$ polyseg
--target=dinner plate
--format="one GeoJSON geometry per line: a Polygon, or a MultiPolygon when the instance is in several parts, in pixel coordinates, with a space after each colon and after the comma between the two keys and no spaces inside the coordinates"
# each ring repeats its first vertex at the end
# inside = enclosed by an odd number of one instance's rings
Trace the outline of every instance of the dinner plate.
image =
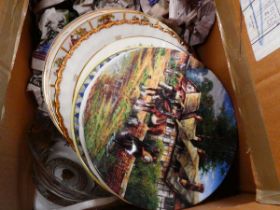
{"type": "MultiPolygon", "coordinates": [[[[76,84],[72,83],[75,87],[73,96],[75,96],[80,89],[81,85],[85,82],[86,78],[89,78],[89,74],[93,75],[95,74],[93,70],[97,65],[101,66],[105,65],[102,63],[107,61],[109,57],[109,60],[117,54],[117,55],[121,52],[122,52],[136,48],[159,47],[164,48],[168,48],[180,51],[181,49],[175,46],[170,43],[160,39],[146,36],[138,36],[134,37],[124,38],[113,42],[103,48],[95,54],[89,60],[85,65],[81,71],[78,77],[76,84]]],[[[72,117],[67,118],[65,117],[64,119],[65,125],[69,125],[71,121],[67,121],[72,117]]],[[[74,103],[73,99],[72,100],[74,103]]]]}
{"type": "MultiPolygon", "coordinates": [[[[170,47],[170,49],[174,49],[180,51],[178,48],[168,43],[156,38],[148,37],[131,37],[116,41],[105,47],[94,55],[86,65],[79,76],[79,78],[75,85],[75,91],[74,95],[77,99],[73,99],[73,103],[77,105],[81,104],[81,100],[82,100],[86,90],[85,85],[89,83],[96,78],[94,77],[99,74],[106,65],[114,59],[127,51],[131,50],[135,48],[139,49],[149,45],[149,47],[170,47]],[[113,54],[112,55],[108,57],[109,54],[113,54]],[[114,54],[111,53],[115,52],[114,54]]],[[[97,182],[104,188],[113,193],[103,182],[98,179],[98,174],[92,164],[88,155],[86,159],[86,155],[83,150],[86,149],[85,144],[81,144],[79,137],[75,138],[74,134],[70,133],[73,138],[73,141],[75,148],[77,154],[84,167],[91,176],[97,182]]],[[[75,110],[74,114],[71,114],[71,116],[79,116],[79,109],[78,106],[75,110]]],[[[76,120],[74,127],[78,125],[76,120]]],[[[71,129],[73,127],[70,122],[71,129]]]]}
{"type": "MultiPolygon", "coordinates": [[[[106,63],[107,63],[122,52],[124,52],[135,48],[154,47],[163,47],[173,49],[180,51],[180,49],[169,43],[157,38],[149,37],[138,36],[136,37],[131,37],[118,40],[114,42],[103,48],[95,54],[93,56],[81,71],[80,75],[76,77],[78,77],[76,84],[69,85],[70,88],[73,85],[75,93],[71,99],[69,97],[69,103],[74,103],[74,96],[78,94],[81,96],[84,89],[84,87],[82,87],[83,83],[86,83],[93,79],[94,77],[106,63]]],[[[80,154],[83,154],[83,150],[80,143],[76,144],[76,142],[73,143],[80,154]]],[[[88,162],[84,156],[79,158],[86,164],[87,171],[89,171],[88,162]]],[[[71,128],[71,117],[65,117],[65,123],[69,118],[70,130],[71,128]]],[[[74,141],[74,136],[70,132],[70,136],[74,141]]],[[[97,178],[94,179],[99,182],[97,178]]],[[[74,113],[76,115],[80,113],[74,113]]],[[[81,97],[78,99],[81,100],[81,97]]],[[[94,176],[94,174],[91,175],[94,176]]]]}
{"type": "Polygon", "coordinates": [[[98,179],[122,199],[141,208],[150,209],[176,209],[184,208],[199,203],[212,194],[221,183],[228,172],[236,150],[237,140],[237,129],[233,106],[229,96],[219,80],[211,71],[197,64],[191,56],[180,51],[163,48],[142,48],[126,51],[108,59],[95,75],[86,79],[75,98],[75,104],[73,108],[73,133],[81,147],[90,168],[98,179]]]}
{"type": "Polygon", "coordinates": [[[61,57],[68,55],[66,54],[71,50],[72,44],[69,40],[69,36],[78,29],[79,22],[84,22],[91,18],[104,13],[108,10],[101,10],[94,13],[86,14],[77,18],[73,21],[67,24],[59,34],[57,35],[50,48],[47,55],[44,70],[42,86],[44,97],[50,116],[55,125],[62,134],[62,131],[59,125],[57,117],[55,116],[54,101],[55,82],[57,78],[57,67],[62,61],[56,58],[61,57]],[[68,37],[68,43],[66,42],[68,37]]]}
{"type": "Polygon", "coordinates": [[[79,126],[80,107],[84,96],[87,97],[88,95],[88,91],[86,94],[86,90],[90,83],[92,83],[95,78],[109,62],[118,57],[122,52],[118,53],[116,53],[108,57],[97,65],[92,70],[86,77],[79,88],[78,89],[78,84],[76,84],[75,93],[73,100],[72,111],[71,116],[71,133],[73,137],[73,143],[76,153],[77,156],[80,160],[86,170],[97,183],[105,189],[106,189],[113,194],[115,194],[102,180],[92,163],[92,162],[86,150],[86,146],[84,141],[82,142],[80,141],[79,126]]]}
{"type": "MultiPolygon", "coordinates": [[[[100,181],[99,173],[96,170],[92,164],[91,160],[88,154],[85,152],[87,149],[84,141],[80,141],[80,139],[84,139],[84,137],[80,138],[80,133],[78,132],[79,128],[79,124],[78,120],[80,115],[80,111],[82,100],[85,98],[87,98],[89,93],[86,87],[90,86],[90,83],[94,82],[96,75],[99,75],[103,68],[105,68],[111,62],[115,59],[121,59],[117,56],[123,56],[127,53],[128,49],[127,50],[121,51],[108,57],[102,62],[96,66],[92,65],[97,60],[93,59],[87,64],[82,72],[78,81],[76,84],[75,93],[73,103],[76,105],[71,116],[75,116],[75,120],[71,123],[72,133],[74,144],[77,154],[87,170],[87,171],[91,171],[92,176],[94,176],[95,180],[105,188],[106,188],[106,185],[100,181]],[[73,130],[76,134],[74,136],[73,130]],[[84,80],[81,78],[85,77],[84,80]],[[78,83],[82,83],[81,85],[78,83]]],[[[194,67],[202,66],[203,65],[190,54],[186,54],[188,61],[187,65],[194,67]]],[[[127,38],[127,40],[134,41],[135,38],[127,38]]],[[[106,48],[103,48],[104,52],[107,52],[106,48]]],[[[175,49],[172,45],[170,49],[175,49]]],[[[116,43],[111,45],[115,46],[116,43]]],[[[166,44],[163,45],[167,46],[166,44]]],[[[146,38],[148,37],[143,37],[146,38]]]]}
{"type": "MultiPolygon", "coordinates": [[[[44,69],[43,80],[42,84],[43,88],[43,92],[46,104],[49,111],[50,116],[52,120],[60,132],[63,133],[55,113],[55,102],[54,98],[55,88],[55,83],[57,79],[57,74],[58,68],[62,63],[64,57],[68,55],[75,44],[79,39],[84,37],[86,31],[90,30],[91,26],[89,21],[99,15],[106,14],[113,9],[101,9],[96,11],[85,14],[77,18],[73,21],[67,24],[63,29],[56,37],[52,44],[50,49],[48,52],[44,69]]],[[[119,9],[115,9],[114,11],[119,11],[119,9]]]]}
{"type": "MultiPolygon", "coordinates": [[[[65,98],[71,99],[73,95],[73,91],[69,85],[73,81],[77,78],[78,71],[79,67],[84,65],[94,53],[116,40],[127,37],[142,36],[150,36],[161,39],[172,44],[181,49],[186,51],[186,49],[172,30],[160,23],[155,19],[148,17],[141,13],[134,11],[121,10],[113,11],[113,10],[105,14],[98,15],[87,21],[68,37],[57,54],[54,67],[50,72],[57,72],[51,76],[54,78],[49,80],[51,81],[55,80],[54,90],[53,95],[51,94],[49,99],[53,100],[54,96],[54,107],[56,116],[58,120],[59,126],[66,138],[70,140],[69,133],[69,123],[65,124],[65,117],[69,117],[71,113],[71,108],[69,105],[69,100],[65,100],[65,98]],[[71,50],[65,50],[66,46],[71,46],[71,50]]],[[[52,86],[48,88],[53,88],[52,86]]]]}

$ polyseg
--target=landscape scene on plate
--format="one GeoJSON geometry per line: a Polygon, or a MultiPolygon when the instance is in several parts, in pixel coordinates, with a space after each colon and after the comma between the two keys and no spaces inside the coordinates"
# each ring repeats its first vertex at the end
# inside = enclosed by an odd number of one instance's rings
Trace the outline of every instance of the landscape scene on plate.
{"type": "Polygon", "coordinates": [[[129,52],[115,64],[107,67],[102,72],[96,79],[89,96],[84,114],[84,130],[86,143],[93,163],[102,178],[112,190],[128,201],[138,206],[149,209],[178,209],[196,204],[210,195],[222,181],[228,170],[235,153],[237,138],[237,131],[233,108],[229,96],[215,76],[205,68],[195,68],[187,55],[170,49],[153,48],[134,50],[129,52]]]}

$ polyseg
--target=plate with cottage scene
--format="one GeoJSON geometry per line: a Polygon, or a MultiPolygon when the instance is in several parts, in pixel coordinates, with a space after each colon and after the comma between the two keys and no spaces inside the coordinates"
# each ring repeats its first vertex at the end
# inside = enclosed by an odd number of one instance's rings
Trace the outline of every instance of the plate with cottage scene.
{"type": "MultiPolygon", "coordinates": [[[[121,53],[127,52],[125,51],[122,52],[116,53],[108,57],[97,65],[93,69],[86,77],[84,81],[82,82],[80,86],[78,86],[78,84],[79,80],[76,85],[75,92],[75,96],[73,99],[72,115],[71,122],[71,133],[73,137],[73,143],[76,153],[77,156],[82,163],[84,167],[86,170],[96,182],[105,189],[114,194],[114,192],[110,189],[108,187],[102,180],[92,163],[84,140],[82,143],[80,140],[81,139],[79,135],[79,122],[80,110],[83,98],[88,96],[89,92],[88,87],[93,83],[96,78],[97,75],[99,75],[103,68],[107,66],[113,59],[117,59],[118,55],[119,57],[121,53]]],[[[89,66],[88,64],[86,67],[89,66]]],[[[79,81],[81,78],[80,76],[79,81]]]]}
{"type": "MultiPolygon", "coordinates": [[[[82,70],[77,80],[75,87],[75,94],[73,95],[79,94],[79,101],[81,100],[85,90],[85,86],[84,85],[89,83],[90,81],[94,79],[96,74],[108,63],[115,57],[124,52],[134,48],[155,47],[163,47],[172,49],[181,50],[169,43],[159,39],[150,37],[144,37],[138,36],[140,37],[132,37],[118,40],[110,44],[99,51],[95,54],[85,66],[82,70]],[[108,57],[111,53],[112,55],[108,57]]],[[[79,157],[81,161],[87,165],[85,166],[88,170],[88,162],[83,154],[83,150],[79,142],[77,145],[74,138],[71,132],[70,135],[72,140],[73,138],[73,142],[79,157]]],[[[69,116],[70,125],[71,127],[71,120],[69,116]]],[[[70,103],[74,102],[73,98],[70,103]]],[[[78,112],[73,114],[79,114],[78,112]]],[[[69,118],[65,118],[66,120],[69,118]]]]}
{"type": "Polygon", "coordinates": [[[73,130],[80,143],[90,168],[98,179],[122,199],[136,206],[147,209],[180,209],[194,205],[202,201],[212,194],[222,182],[229,169],[237,147],[237,129],[234,111],[230,98],[220,81],[214,74],[185,53],[170,49],[162,48],[145,48],[131,50],[120,54],[105,65],[94,78],[85,83],[81,95],[76,97],[73,113],[80,113],[73,115],[73,130]]]}

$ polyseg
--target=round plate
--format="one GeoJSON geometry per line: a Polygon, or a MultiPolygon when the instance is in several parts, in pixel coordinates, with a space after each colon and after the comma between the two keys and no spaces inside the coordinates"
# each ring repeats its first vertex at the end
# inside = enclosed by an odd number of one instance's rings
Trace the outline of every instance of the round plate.
{"type": "MultiPolygon", "coordinates": [[[[105,67],[113,60],[120,56],[122,52],[118,53],[116,53],[107,58],[101,62],[96,66],[94,66],[92,71],[87,75],[85,79],[80,86],[78,86],[79,80],[76,84],[74,99],[73,98],[74,103],[72,107],[71,129],[71,133],[73,137],[73,142],[75,149],[77,155],[86,170],[97,183],[105,189],[106,189],[113,194],[115,194],[102,180],[92,163],[91,159],[87,151],[86,146],[84,141],[79,141],[81,140],[79,130],[79,122],[80,110],[82,102],[84,96],[88,98],[89,90],[86,88],[90,86],[90,83],[94,82],[94,81],[96,77],[102,70],[105,67]]],[[[89,66],[91,66],[89,62],[85,69],[89,66]]],[[[79,81],[81,78],[80,76],[79,81]]]]}
{"type": "Polygon", "coordinates": [[[105,13],[107,10],[101,11],[81,16],[77,18],[73,21],[67,24],[59,34],[57,35],[50,48],[47,55],[44,69],[43,80],[42,84],[44,97],[49,111],[50,116],[55,125],[62,134],[62,131],[59,125],[57,117],[55,115],[54,102],[55,82],[57,78],[57,74],[58,64],[62,63],[57,58],[65,56],[70,50],[72,46],[72,42],[69,42],[69,38],[70,34],[77,29],[80,22],[86,21],[90,18],[92,18],[97,15],[105,13]],[[62,48],[63,46],[63,50],[61,50],[62,48]],[[68,44],[67,42],[68,39],[68,44]]]}
{"type": "Polygon", "coordinates": [[[131,50],[120,54],[104,65],[92,79],[86,80],[79,93],[72,113],[80,113],[74,116],[74,132],[80,143],[90,168],[99,180],[121,198],[139,207],[150,209],[176,209],[184,208],[199,203],[209,196],[220,185],[227,173],[235,154],[237,142],[237,128],[232,104],[228,94],[220,82],[212,72],[196,64],[193,58],[184,53],[175,50],[160,48],[146,48],[131,50]]]}
{"type": "Polygon", "coordinates": [[[123,10],[111,10],[106,12],[102,12],[97,15],[93,13],[92,18],[88,13],[84,19],[80,18],[76,24],[71,27],[72,32],[66,36],[63,42],[58,44],[56,42],[54,45],[59,47],[59,49],[54,50],[46,68],[44,76],[44,92],[50,112],[55,111],[54,121],[58,121],[59,128],[68,140],[69,138],[69,123],[65,127],[64,118],[65,116],[69,117],[71,108],[69,110],[69,103],[61,104],[66,96],[66,98],[72,97],[73,92],[69,91],[69,82],[75,78],[68,76],[71,75],[77,75],[76,69],[84,63],[97,51],[108,44],[123,37],[131,37],[139,35],[157,37],[169,42],[182,49],[182,50],[186,50],[181,41],[175,33],[165,25],[161,23],[157,20],[135,11],[123,10]]]}
{"type": "MultiPolygon", "coordinates": [[[[87,153],[84,153],[87,149],[84,141],[81,142],[78,132],[78,120],[80,112],[80,108],[83,97],[88,97],[89,92],[87,88],[102,71],[108,65],[115,60],[119,60],[121,57],[126,55],[129,48],[114,54],[108,57],[104,55],[109,54],[110,50],[114,51],[113,48],[118,49],[118,46],[123,46],[123,47],[127,44],[132,43],[136,44],[140,41],[141,42],[143,41],[147,44],[151,43],[153,46],[170,47],[170,49],[177,49],[178,51],[181,50],[172,45],[157,39],[149,37],[135,37],[131,38],[128,38],[117,41],[106,47],[96,54],[94,58],[100,57],[99,53],[107,58],[102,62],[101,62],[96,66],[95,64],[97,59],[93,59],[86,65],[81,74],[77,83],[76,82],[75,95],[74,103],[76,106],[74,112],[71,116],[75,116],[74,125],[71,121],[71,127],[77,128],[76,131],[77,135],[75,140],[74,134],[72,134],[76,151],[80,159],[87,171],[91,171],[94,173],[91,173],[95,180],[105,188],[106,188],[106,185],[100,181],[99,173],[97,172],[95,168],[92,164],[91,159],[87,153]]],[[[144,48],[144,44],[139,44],[142,46],[139,48],[144,48]]],[[[193,61],[193,58],[189,59],[193,61]]],[[[113,193],[110,189],[107,189],[113,193]]],[[[81,138],[84,139],[84,137],[81,138]]]]}

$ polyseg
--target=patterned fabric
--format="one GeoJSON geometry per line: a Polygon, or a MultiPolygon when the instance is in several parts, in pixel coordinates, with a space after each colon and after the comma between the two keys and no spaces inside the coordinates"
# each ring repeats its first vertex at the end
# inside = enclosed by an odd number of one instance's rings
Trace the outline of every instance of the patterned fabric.
{"type": "Polygon", "coordinates": [[[188,45],[193,46],[203,43],[206,39],[215,21],[215,5],[213,0],[169,0],[141,0],[141,7],[144,12],[159,19],[164,22],[170,27],[178,33],[185,41],[188,45]]]}
{"type": "Polygon", "coordinates": [[[178,0],[170,1],[169,13],[171,17],[170,18],[176,21],[178,25],[183,25],[185,31],[181,34],[184,38],[185,42],[192,46],[197,45],[203,43],[206,39],[215,21],[215,6],[213,0],[192,0],[184,1],[178,0]]]}
{"type": "Polygon", "coordinates": [[[109,8],[123,8],[136,10],[140,10],[140,4],[139,0],[95,0],[94,3],[94,9],[109,8]]]}

